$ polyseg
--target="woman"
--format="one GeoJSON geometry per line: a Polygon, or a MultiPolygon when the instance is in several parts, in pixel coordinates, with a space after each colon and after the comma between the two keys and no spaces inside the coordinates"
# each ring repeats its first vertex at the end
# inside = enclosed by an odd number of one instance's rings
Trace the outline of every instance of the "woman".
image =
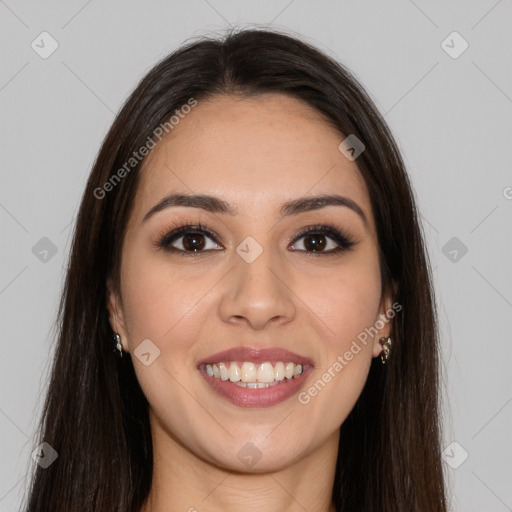
{"type": "Polygon", "coordinates": [[[221,511],[447,511],[440,453],[438,403],[438,337],[430,271],[411,186],[393,138],[369,97],[348,71],[327,56],[296,38],[270,31],[246,30],[229,34],[221,40],[203,39],[186,45],[159,63],[140,83],[118,115],[103,144],[88,181],[79,212],[59,315],[60,333],[39,438],[59,455],[48,467],[36,465],[26,511],[221,511]]]}

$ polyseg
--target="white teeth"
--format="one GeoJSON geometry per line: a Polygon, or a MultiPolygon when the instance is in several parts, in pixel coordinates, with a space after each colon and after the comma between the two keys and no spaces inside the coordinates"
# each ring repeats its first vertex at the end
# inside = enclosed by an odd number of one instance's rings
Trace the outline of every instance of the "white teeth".
{"type": "Polygon", "coordinates": [[[287,363],[285,367],[285,377],[289,379],[290,379],[293,377],[294,373],[294,364],[292,363],[287,363]]]}
{"type": "Polygon", "coordinates": [[[228,369],[225,364],[221,362],[220,364],[219,362],[219,370],[221,379],[225,381],[226,380],[228,380],[228,369]]]}
{"type": "Polygon", "coordinates": [[[230,365],[228,375],[229,373],[229,380],[234,383],[240,381],[240,370],[237,364],[233,362],[230,365]]]}
{"type": "Polygon", "coordinates": [[[274,367],[271,362],[264,362],[260,364],[249,362],[243,362],[241,367],[235,362],[220,362],[218,363],[205,365],[205,370],[208,375],[225,381],[228,380],[242,387],[248,387],[252,389],[267,387],[272,386],[285,379],[291,379],[301,375],[304,370],[304,366],[300,364],[277,362],[274,367]]]}
{"type": "Polygon", "coordinates": [[[242,364],[241,371],[241,378],[242,382],[255,382],[257,378],[257,369],[254,363],[249,362],[245,362],[242,364]]]}
{"type": "Polygon", "coordinates": [[[277,384],[277,381],[274,381],[270,383],[266,383],[258,382],[258,388],[264,388],[273,386],[277,384]]]}
{"type": "Polygon", "coordinates": [[[274,381],[270,383],[245,383],[241,381],[235,383],[235,385],[239,386],[240,387],[246,387],[255,389],[256,387],[258,388],[262,388],[271,387],[279,383],[276,381],[274,381]]]}
{"type": "Polygon", "coordinates": [[[274,373],[274,377],[276,381],[282,381],[285,377],[285,368],[284,363],[280,362],[279,362],[275,364],[274,373]]]}
{"type": "Polygon", "coordinates": [[[270,362],[265,362],[260,365],[258,370],[257,373],[257,380],[261,383],[269,383],[274,381],[274,370],[270,362]]]}

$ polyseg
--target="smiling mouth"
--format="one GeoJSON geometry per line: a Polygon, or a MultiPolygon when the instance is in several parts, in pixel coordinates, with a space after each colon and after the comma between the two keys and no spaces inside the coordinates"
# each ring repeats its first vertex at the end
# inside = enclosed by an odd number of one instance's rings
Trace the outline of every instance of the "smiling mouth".
{"type": "Polygon", "coordinates": [[[250,407],[261,408],[274,406],[289,399],[301,390],[313,370],[313,366],[308,363],[302,364],[279,362],[274,363],[266,362],[260,363],[232,361],[228,363],[203,363],[198,368],[201,374],[214,392],[224,399],[239,407],[250,407]]]}
{"type": "Polygon", "coordinates": [[[252,389],[260,389],[274,386],[284,381],[290,380],[302,375],[305,365],[279,361],[274,363],[268,362],[258,363],[248,362],[232,362],[222,362],[202,365],[207,375],[223,381],[229,381],[237,386],[252,389]]]}
{"type": "Polygon", "coordinates": [[[314,364],[311,358],[277,347],[263,347],[241,346],[218,352],[198,361],[197,368],[211,390],[219,396],[237,406],[242,407],[253,407],[257,408],[270,407],[286,401],[299,392],[309,378],[314,369],[314,364]]]}

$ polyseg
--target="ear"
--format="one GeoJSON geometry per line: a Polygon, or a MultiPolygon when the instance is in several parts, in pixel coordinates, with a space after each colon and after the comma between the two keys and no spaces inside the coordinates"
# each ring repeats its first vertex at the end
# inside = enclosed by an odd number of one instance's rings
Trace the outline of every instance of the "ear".
{"type": "Polygon", "coordinates": [[[127,332],[120,298],[116,292],[113,285],[112,279],[109,277],[106,284],[107,288],[107,307],[109,315],[109,321],[112,328],[113,332],[119,334],[124,351],[128,352],[127,332]]]}
{"type": "Polygon", "coordinates": [[[390,290],[388,293],[384,294],[382,298],[378,316],[375,323],[375,327],[378,331],[374,338],[372,356],[377,357],[382,353],[383,348],[380,342],[381,337],[389,337],[392,330],[393,319],[396,315],[397,312],[401,310],[401,306],[397,304],[393,305],[393,300],[392,293],[390,290]]]}

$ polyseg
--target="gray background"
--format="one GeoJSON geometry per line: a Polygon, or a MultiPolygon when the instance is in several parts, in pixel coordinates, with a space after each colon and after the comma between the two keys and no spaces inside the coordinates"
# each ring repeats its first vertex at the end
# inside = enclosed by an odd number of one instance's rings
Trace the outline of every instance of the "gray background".
{"type": "Polygon", "coordinates": [[[306,39],[346,64],[366,86],[394,133],[405,158],[421,211],[436,283],[441,323],[445,392],[444,434],[445,462],[453,510],[459,512],[512,510],[512,388],[510,380],[512,289],[511,248],[512,175],[509,169],[512,154],[512,29],[512,2],[508,0],[434,2],[421,0],[339,2],[198,0],[188,2],[78,1],[58,2],[0,0],[1,67],[0,72],[1,135],[0,252],[1,369],[0,426],[0,511],[17,511],[24,491],[35,426],[48,376],[51,333],[70,243],[71,228],[85,181],[101,142],[121,104],[141,77],[161,58],[186,39],[233,25],[268,24],[304,35],[306,39]],[[47,51],[51,41],[38,36],[45,30],[58,42],[58,49],[45,60],[30,47],[33,41],[47,51]],[[460,52],[463,41],[448,35],[456,30],[470,46],[458,58],[448,55],[460,52]],[[45,254],[45,237],[50,240],[58,252],[45,254]]]}

